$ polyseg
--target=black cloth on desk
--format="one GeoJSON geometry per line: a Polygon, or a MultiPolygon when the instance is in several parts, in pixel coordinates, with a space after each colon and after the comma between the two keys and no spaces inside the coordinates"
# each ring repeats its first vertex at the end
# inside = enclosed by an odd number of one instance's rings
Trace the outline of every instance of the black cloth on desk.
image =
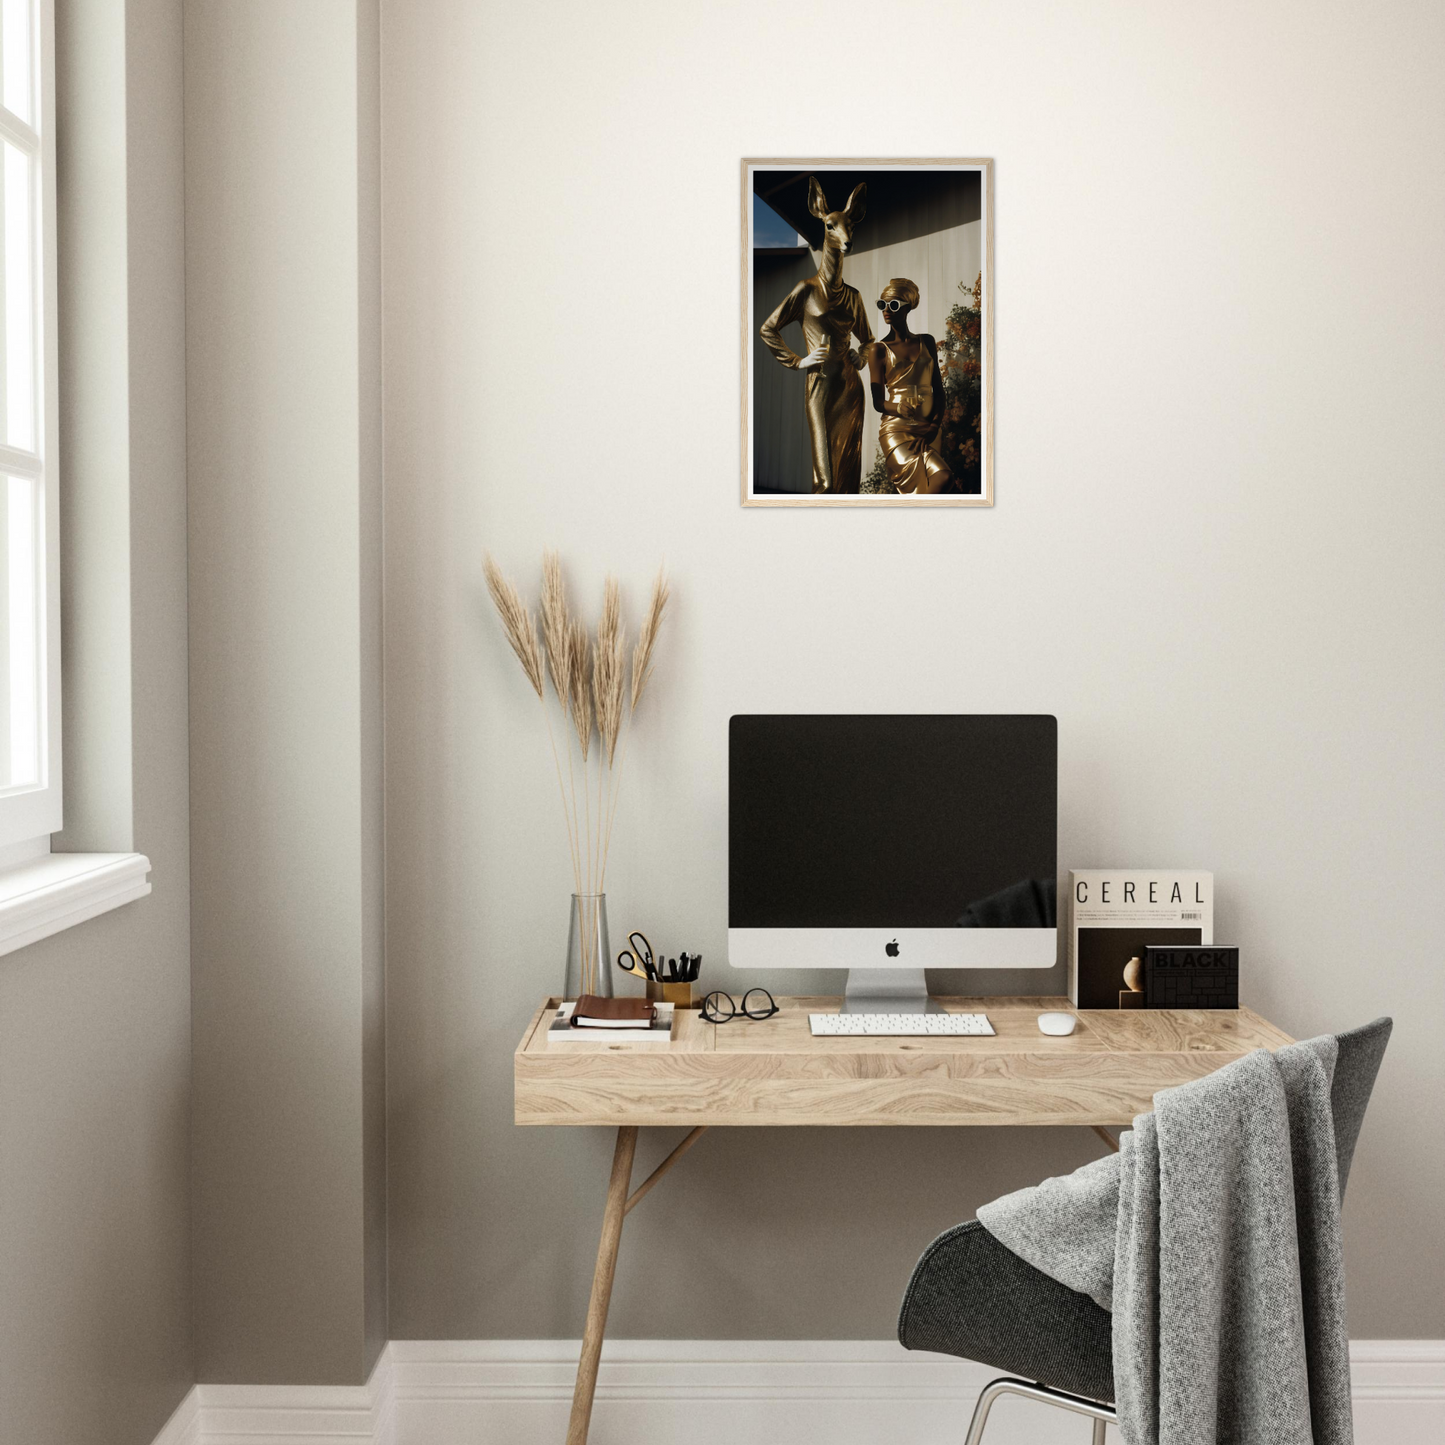
{"type": "Polygon", "coordinates": [[[1056,926],[1056,884],[1053,878],[1042,880],[1026,879],[968,905],[956,924],[960,927],[989,928],[1036,928],[1056,926]]]}

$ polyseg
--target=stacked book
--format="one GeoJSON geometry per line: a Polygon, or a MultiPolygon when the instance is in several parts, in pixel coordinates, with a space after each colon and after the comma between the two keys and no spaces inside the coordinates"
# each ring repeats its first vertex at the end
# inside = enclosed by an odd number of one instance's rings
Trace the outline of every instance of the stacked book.
{"type": "Polygon", "coordinates": [[[546,1038],[549,1045],[637,1043],[670,1043],[675,1012],[675,1004],[638,999],[596,1000],[585,996],[576,1002],[565,1002],[558,1007],[548,1028],[546,1038]]]}

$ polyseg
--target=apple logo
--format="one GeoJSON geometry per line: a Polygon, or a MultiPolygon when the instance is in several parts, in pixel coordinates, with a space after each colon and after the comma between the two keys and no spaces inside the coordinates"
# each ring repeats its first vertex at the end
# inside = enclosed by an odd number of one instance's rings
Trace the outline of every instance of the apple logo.
{"type": "Polygon", "coordinates": [[[885,952],[888,957],[898,957],[900,952],[899,945],[896,938],[885,945],[885,952]]]}

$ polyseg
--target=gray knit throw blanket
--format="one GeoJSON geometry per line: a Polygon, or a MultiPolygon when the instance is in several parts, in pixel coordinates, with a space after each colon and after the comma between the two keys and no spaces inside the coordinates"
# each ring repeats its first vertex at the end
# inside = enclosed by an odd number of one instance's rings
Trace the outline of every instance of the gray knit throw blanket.
{"type": "Polygon", "coordinates": [[[1244,1057],[1199,1081],[1155,1094],[1153,1114],[1138,1116],[1117,1154],[980,1208],[977,1218],[999,1241],[1045,1273],[1113,1310],[1113,1356],[1119,1423],[1126,1445],[1353,1445],[1338,1180],[1330,1090],[1337,1050],[1334,1038],[1326,1037],[1244,1057]]]}

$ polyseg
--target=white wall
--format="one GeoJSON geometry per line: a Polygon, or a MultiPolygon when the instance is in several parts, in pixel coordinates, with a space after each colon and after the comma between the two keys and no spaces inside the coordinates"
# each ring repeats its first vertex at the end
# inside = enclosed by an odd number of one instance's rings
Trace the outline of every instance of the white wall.
{"type": "MultiPolygon", "coordinates": [[[[1354,1334],[1445,1336],[1445,1257],[1440,1237],[1445,987],[1436,935],[1445,861],[1442,313],[1445,13],[1435,3],[930,3],[494,6],[397,0],[384,14],[390,1289],[392,1337],[573,1336],[582,1313],[610,1144],[596,1132],[517,1130],[510,1123],[510,1054],[529,1009],[560,982],[569,886],[565,843],[533,702],[487,610],[480,572],[484,547],[523,577],[556,544],[588,599],[615,567],[635,607],[652,566],[666,557],[678,597],[620,813],[610,883],[613,923],[704,954],[708,983],[724,983],[726,718],[746,710],[1046,710],[1061,721],[1061,866],[1164,864],[1216,870],[1219,937],[1243,946],[1245,1000],[1300,1036],[1393,1012],[1399,1026],[1358,1155],[1347,1216],[1354,1334]],[[997,159],[997,505],[991,510],[742,510],[738,503],[739,157],[994,155],[997,159]],[[870,59],[884,46],[907,57],[910,104],[869,83],[870,59]]],[[[886,1337],[908,1267],[932,1234],[994,1195],[1091,1157],[1087,1136],[1001,1131],[734,1133],[708,1139],[629,1226],[612,1319],[617,1336],[886,1337]],[[724,1262],[699,1283],[698,1250],[724,1262]]]]}

